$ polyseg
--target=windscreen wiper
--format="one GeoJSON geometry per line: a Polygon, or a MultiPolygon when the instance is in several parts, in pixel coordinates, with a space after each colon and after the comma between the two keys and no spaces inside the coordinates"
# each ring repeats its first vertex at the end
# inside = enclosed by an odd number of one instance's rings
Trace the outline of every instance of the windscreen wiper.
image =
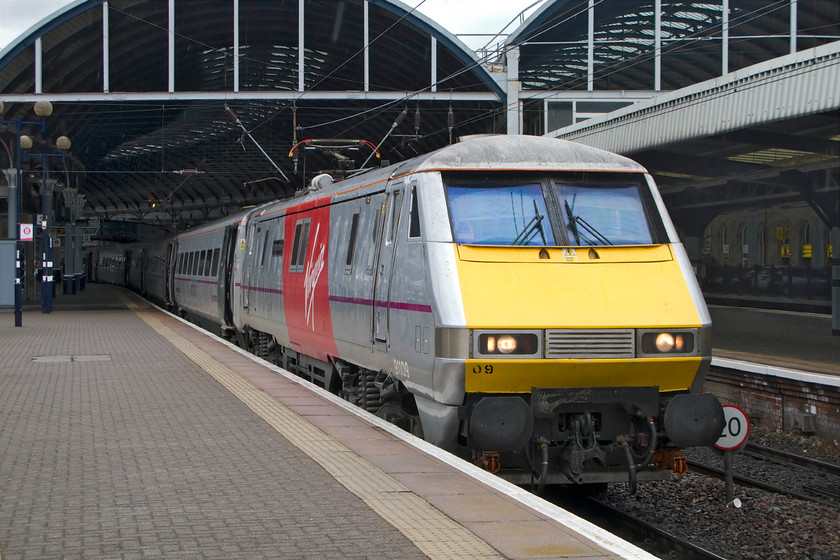
{"type": "Polygon", "coordinates": [[[569,228],[574,235],[576,244],[580,246],[580,236],[578,226],[585,232],[604,245],[614,245],[610,241],[589,223],[579,216],[575,216],[571,207],[567,201],[564,201],[566,212],[569,222],[569,228]]]}
{"type": "Polygon", "coordinates": [[[539,230],[543,242],[543,246],[547,246],[544,230],[541,222],[545,217],[539,213],[536,200],[533,200],[534,205],[535,215],[529,222],[521,233],[513,240],[512,245],[522,245],[529,241],[534,231],[539,230]]]}

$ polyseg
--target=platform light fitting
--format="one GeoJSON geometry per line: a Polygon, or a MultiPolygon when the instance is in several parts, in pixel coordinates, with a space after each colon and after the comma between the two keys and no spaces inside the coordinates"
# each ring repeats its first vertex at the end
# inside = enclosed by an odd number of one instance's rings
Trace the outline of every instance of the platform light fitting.
{"type": "Polygon", "coordinates": [[[53,111],[53,107],[51,102],[42,100],[35,103],[34,106],[34,111],[37,116],[42,117],[47,117],[51,115],[53,111]]]}

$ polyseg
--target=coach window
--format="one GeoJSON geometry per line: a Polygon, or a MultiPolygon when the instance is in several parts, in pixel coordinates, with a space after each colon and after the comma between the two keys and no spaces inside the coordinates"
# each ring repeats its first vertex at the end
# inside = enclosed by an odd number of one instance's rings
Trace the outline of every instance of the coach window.
{"type": "Polygon", "coordinates": [[[268,261],[271,250],[270,248],[271,244],[269,243],[270,227],[266,227],[263,242],[261,262],[261,267],[265,267],[268,261]]]}
{"type": "Polygon", "coordinates": [[[195,256],[196,258],[195,252],[190,252],[186,274],[188,275],[192,275],[194,274],[194,270],[195,256]]]}
{"type": "Polygon", "coordinates": [[[204,271],[204,275],[207,276],[211,276],[212,272],[211,268],[212,262],[212,250],[208,250],[207,252],[204,271]]]}
{"type": "Polygon", "coordinates": [[[212,276],[216,276],[218,272],[218,265],[219,261],[220,249],[216,247],[213,251],[213,257],[210,272],[212,276]]]}
{"type": "Polygon", "coordinates": [[[419,213],[417,197],[416,186],[412,186],[410,199],[409,220],[409,238],[420,238],[421,236],[419,213]]]}
{"type": "Polygon", "coordinates": [[[345,273],[349,274],[351,272],[354,258],[356,239],[358,231],[358,227],[360,216],[360,211],[353,214],[351,221],[351,225],[345,265],[345,273]]]}
{"type": "Polygon", "coordinates": [[[387,238],[389,243],[393,243],[395,238],[398,224],[400,211],[401,193],[400,191],[394,191],[392,195],[392,203],[390,211],[390,218],[388,234],[387,238]]]}
{"type": "Polygon", "coordinates": [[[303,272],[309,234],[311,218],[307,218],[302,220],[298,220],[295,227],[295,231],[293,243],[292,256],[290,262],[290,272],[303,272]]]}

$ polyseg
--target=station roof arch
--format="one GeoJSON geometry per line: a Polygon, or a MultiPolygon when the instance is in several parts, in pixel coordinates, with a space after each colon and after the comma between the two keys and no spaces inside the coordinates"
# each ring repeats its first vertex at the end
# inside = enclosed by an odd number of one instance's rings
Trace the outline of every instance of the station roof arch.
{"type": "Polygon", "coordinates": [[[702,1],[664,0],[622,1],[556,0],[545,3],[508,37],[504,48],[518,55],[522,131],[581,142],[627,155],[643,164],[655,176],[668,208],[682,230],[696,236],[713,217],[724,210],[807,202],[827,226],[840,226],[840,213],[835,203],[840,187],[840,97],[840,4],[834,0],[724,0],[702,1]]]}
{"type": "Polygon", "coordinates": [[[396,0],[77,0],[38,23],[0,53],[0,101],[6,102],[2,120],[33,121],[32,102],[49,99],[55,107],[42,142],[66,134],[73,143],[67,170],[59,178],[86,196],[88,213],[102,217],[132,216],[138,219],[172,219],[184,226],[236,207],[290,195],[317,171],[401,159],[440,147],[460,135],[503,131],[505,92],[473,52],[435,22],[396,0]],[[381,160],[369,157],[378,144],[381,160]],[[292,146],[305,142],[289,157],[292,146]]]}

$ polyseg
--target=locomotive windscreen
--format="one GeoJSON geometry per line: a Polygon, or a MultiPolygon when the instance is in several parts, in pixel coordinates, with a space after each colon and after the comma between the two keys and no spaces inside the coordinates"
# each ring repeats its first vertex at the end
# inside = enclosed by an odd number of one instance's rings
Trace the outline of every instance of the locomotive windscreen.
{"type": "Polygon", "coordinates": [[[456,242],[467,244],[513,245],[554,245],[554,237],[550,223],[546,218],[547,214],[546,202],[540,184],[526,184],[522,185],[500,185],[475,187],[449,185],[448,192],[451,218],[456,242]]]}
{"type": "Polygon", "coordinates": [[[500,180],[498,176],[461,176],[453,174],[445,179],[454,240],[462,244],[487,245],[586,246],[601,245],[649,245],[663,242],[662,228],[646,184],[637,176],[611,174],[601,177],[596,174],[569,174],[524,180],[513,177],[500,180]]]}

